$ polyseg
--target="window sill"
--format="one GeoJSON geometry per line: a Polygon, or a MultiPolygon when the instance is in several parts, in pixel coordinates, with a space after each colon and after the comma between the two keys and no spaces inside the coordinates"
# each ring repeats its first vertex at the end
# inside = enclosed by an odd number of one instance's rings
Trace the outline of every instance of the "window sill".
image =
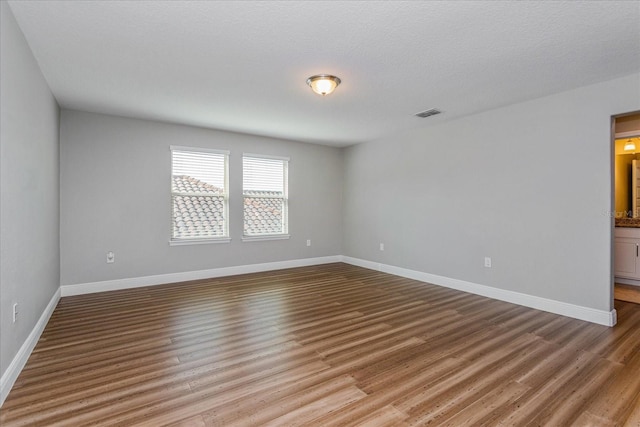
{"type": "Polygon", "coordinates": [[[243,236],[242,239],[243,242],[261,241],[276,240],[286,240],[290,238],[290,234],[280,234],[279,235],[275,235],[253,236],[243,236]]]}
{"type": "Polygon", "coordinates": [[[231,238],[208,238],[206,239],[190,239],[170,240],[169,243],[170,246],[196,245],[206,244],[210,244],[229,243],[231,240],[231,238]]]}

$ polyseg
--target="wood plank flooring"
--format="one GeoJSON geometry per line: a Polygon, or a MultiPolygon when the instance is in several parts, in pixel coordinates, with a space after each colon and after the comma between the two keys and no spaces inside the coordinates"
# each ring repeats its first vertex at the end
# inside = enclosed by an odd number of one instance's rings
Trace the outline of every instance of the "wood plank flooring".
{"type": "Polygon", "coordinates": [[[620,284],[616,283],[614,287],[614,298],[621,301],[632,302],[640,305],[640,287],[631,285],[620,284]]]}
{"type": "Polygon", "coordinates": [[[341,263],[62,298],[38,344],[0,412],[1,426],[81,426],[85,425],[150,426],[407,426],[412,425],[605,426],[640,425],[640,305],[616,301],[619,323],[613,329],[341,263]]]}

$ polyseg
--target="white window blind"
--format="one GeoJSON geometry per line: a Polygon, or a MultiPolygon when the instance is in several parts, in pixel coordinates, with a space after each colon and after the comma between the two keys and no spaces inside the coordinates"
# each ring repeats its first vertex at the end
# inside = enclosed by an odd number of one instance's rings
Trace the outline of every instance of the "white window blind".
{"type": "Polygon", "coordinates": [[[243,159],[243,186],[244,208],[244,236],[252,237],[286,235],[288,231],[288,159],[284,158],[274,158],[265,156],[244,154],[243,159]]]}
{"type": "Polygon", "coordinates": [[[171,241],[179,241],[198,240],[228,238],[228,152],[184,147],[171,147],[172,205],[172,224],[171,241]]]}

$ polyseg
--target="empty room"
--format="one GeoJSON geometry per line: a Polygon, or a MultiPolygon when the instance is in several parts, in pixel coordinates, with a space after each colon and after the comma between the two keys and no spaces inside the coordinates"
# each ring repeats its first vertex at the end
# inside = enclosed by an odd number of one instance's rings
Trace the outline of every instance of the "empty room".
{"type": "Polygon", "coordinates": [[[640,155],[640,1],[222,1],[0,0],[0,333],[0,426],[640,426],[640,155]]]}

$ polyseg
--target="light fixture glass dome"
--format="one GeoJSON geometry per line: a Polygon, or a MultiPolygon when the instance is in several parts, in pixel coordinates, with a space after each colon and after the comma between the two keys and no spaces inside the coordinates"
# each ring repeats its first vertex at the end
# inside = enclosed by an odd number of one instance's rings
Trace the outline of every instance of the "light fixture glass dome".
{"type": "Polygon", "coordinates": [[[636,150],[636,146],[634,142],[630,139],[629,139],[625,145],[624,147],[624,151],[634,151],[636,150]]]}
{"type": "Polygon", "coordinates": [[[332,75],[323,74],[322,74],[309,77],[306,82],[311,88],[314,92],[323,96],[332,93],[335,89],[342,81],[337,77],[332,75]]]}

